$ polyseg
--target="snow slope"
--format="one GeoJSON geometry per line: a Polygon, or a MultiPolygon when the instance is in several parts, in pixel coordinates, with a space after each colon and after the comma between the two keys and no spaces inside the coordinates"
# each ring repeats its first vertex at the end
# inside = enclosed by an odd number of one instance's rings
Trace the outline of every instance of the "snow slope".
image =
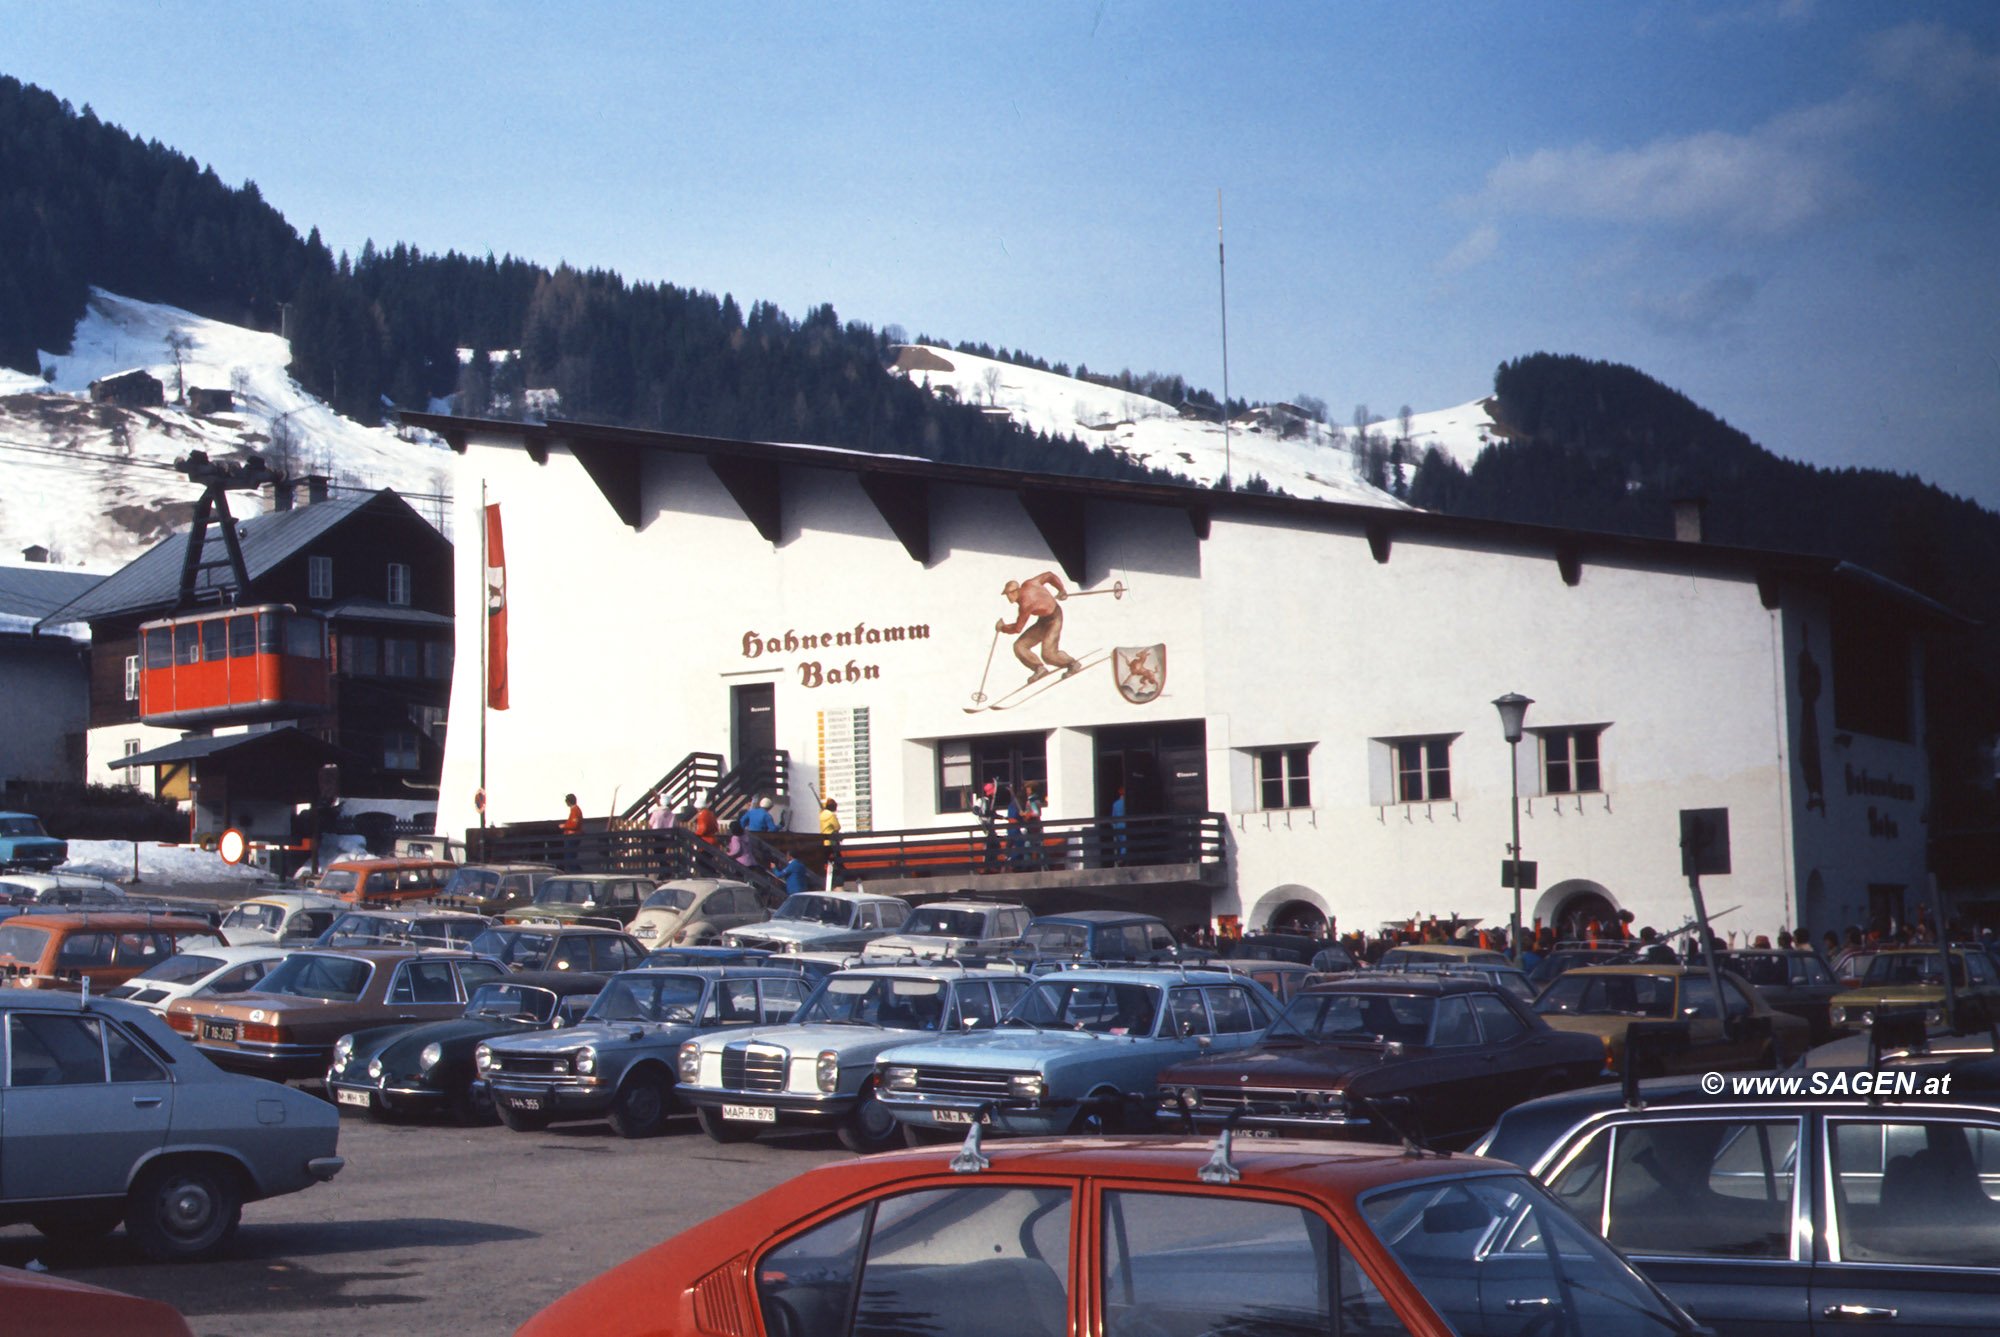
{"type": "MultiPolygon", "coordinates": [[[[1115,388],[936,346],[909,345],[899,361],[898,372],[935,393],[946,393],[965,403],[1002,411],[1028,429],[1077,438],[1090,446],[1104,446],[1136,462],[1177,473],[1194,482],[1213,486],[1226,470],[1239,486],[1256,476],[1294,496],[1396,507],[1404,504],[1364,482],[1356,472],[1352,434],[1317,423],[1304,423],[1302,434],[1286,437],[1271,423],[1236,421],[1228,428],[1226,467],[1224,429],[1220,423],[1181,416],[1173,405],[1115,388]]],[[[1481,400],[1461,407],[1411,416],[1411,438],[1419,453],[1435,445],[1468,466],[1487,442],[1494,423],[1481,400]]],[[[1399,422],[1384,422],[1370,432],[1386,439],[1401,434],[1399,422]]]]}
{"type": "MultiPolygon", "coordinates": [[[[328,473],[339,487],[396,488],[433,521],[442,522],[449,508],[426,498],[450,492],[451,457],[434,438],[404,439],[390,429],[365,427],[344,418],[301,389],[288,373],[289,347],[285,339],[95,290],[68,354],[41,353],[42,364],[55,372],[50,383],[0,369],[0,555],[13,556],[29,545],[42,545],[62,565],[114,570],[186,522],[199,491],[171,466],[193,449],[222,460],[271,451],[274,432],[295,442],[293,473],[328,473]],[[91,380],[141,367],[163,382],[168,403],[164,408],[128,409],[88,402],[91,380]],[[176,407],[176,369],[168,335],[180,330],[189,344],[180,368],[186,387],[232,390],[235,411],[202,417],[176,407]]],[[[244,515],[270,503],[267,495],[232,494],[231,511],[244,515]]]]}

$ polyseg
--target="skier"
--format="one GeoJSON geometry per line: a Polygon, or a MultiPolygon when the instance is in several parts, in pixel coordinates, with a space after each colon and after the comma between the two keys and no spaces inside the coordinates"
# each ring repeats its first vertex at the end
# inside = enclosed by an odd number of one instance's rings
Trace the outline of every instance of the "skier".
{"type": "Polygon", "coordinates": [[[1017,635],[1013,648],[1016,657],[1030,672],[1030,684],[1060,669],[1068,676],[1080,671],[1082,665],[1059,647],[1064,616],[1058,601],[1066,600],[1068,594],[1059,576],[1051,571],[1045,571],[1024,582],[1009,580],[1003,589],[1003,596],[1017,606],[1017,616],[1010,625],[1004,618],[996,622],[996,629],[1000,634],[1017,635]]]}

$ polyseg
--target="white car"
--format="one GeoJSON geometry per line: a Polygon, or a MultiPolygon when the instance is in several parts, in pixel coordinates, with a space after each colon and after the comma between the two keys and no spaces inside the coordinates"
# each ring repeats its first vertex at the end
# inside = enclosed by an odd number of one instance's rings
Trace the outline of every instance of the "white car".
{"type": "Polygon", "coordinates": [[[995,957],[1022,946],[1033,914],[1022,905],[971,899],[952,899],[928,903],[913,910],[897,932],[868,942],[863,951],[863,962],[872,963],[900,960],[940,960],[950,957],[995,957]]]}
{"type": "Polygon", "coordinates": [[[120,909],[127,907],[131,899],[123,888],[103,878],[81,874],[37,873],[10,873],[0,877],[0,904],[55,906],[73,906],[81,908],[120,909]]]}
{"type": "Polygon", "coordinates": [[[271,944],[198,947],[171,955],[119,986],[107,991],[104,996],[137,1004],[163,1015],[171,1002],[182,997],[235,994],[253,990],[266,974],[289,954],[290,949],[271,944]]]}
{"type": "Polygon", "coordinates": [[[665,882],[647,896],[628,930],[649,947],[716,944],[726,930],[762,923],[787,900],[782,890],[762,890],[741,882],[703,878],[665,882]]]}
{"type": "Polygon", "coordinates": [[[858,950],[874,939],[899,930],[911,912],[907,902],[899,898],[865,893],[837,892],[801,892],[788,897],[767,921],[723,932],[723,945],[761,948],[776,952],[858,950]]]}
{"type": "Polygon", "coordinates": [[[218,925],[230,943],[238,945],[268,944],[290,942],[299,945],[309,944],[327,930],[338,916],[350,907],[336,897],[313,893],[277,893],[250,898],[233,906],[218,925]]]}

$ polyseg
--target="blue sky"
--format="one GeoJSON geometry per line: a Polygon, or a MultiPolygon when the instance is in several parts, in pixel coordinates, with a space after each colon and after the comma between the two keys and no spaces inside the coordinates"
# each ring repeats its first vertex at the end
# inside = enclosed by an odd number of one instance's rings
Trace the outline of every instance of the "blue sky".
{"type": "Polygon", "coordinates": [[[1216,192],[1227,220],[1229,389],[1251,399],[1317,395],[1335,416],[1443,408],[1486,394],[1498,362],[1541,349],[1627,363],[1680,390],[1779,454],[1820,464],[1904,470],[2000,509],[2000,7],[1987,0],[1898,4],[1731,0],[1702,3],[1459,3],[1023,4],[207,3],[0,0],[0,68],[258,187],[302,231],[316,224],[336,249],[391,242],[575,263],[776,304],[796,315],[821,302],[868,324],[1011,347],[1091,368],[1172,371],[1219,390],[1216,192]]]}

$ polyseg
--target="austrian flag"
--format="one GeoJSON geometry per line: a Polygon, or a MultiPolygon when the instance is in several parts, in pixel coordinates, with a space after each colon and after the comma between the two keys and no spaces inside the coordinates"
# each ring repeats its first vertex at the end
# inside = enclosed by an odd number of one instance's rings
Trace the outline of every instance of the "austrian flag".
{"type": "Polygon", "coordinates": [[[486,677],[487,707],[496,710],[508,709],[507,638],[507,604],[505,588],[505,566],[500,507],[495,503],[485,506],[485,556],[484,579],[487,624],[486,645],[486,677]]]}

